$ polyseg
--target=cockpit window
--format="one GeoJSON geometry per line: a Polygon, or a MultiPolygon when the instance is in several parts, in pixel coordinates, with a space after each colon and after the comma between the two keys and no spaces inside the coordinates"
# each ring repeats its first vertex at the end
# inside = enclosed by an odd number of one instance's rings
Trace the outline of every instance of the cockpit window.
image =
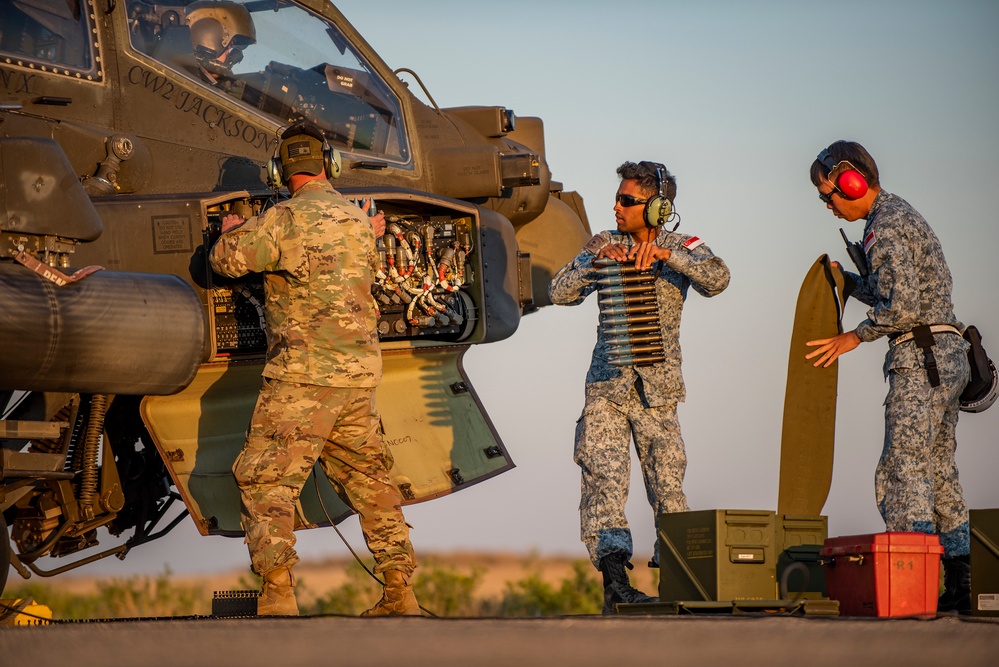
{"type": "Polygon", "coordinates": [[[91,26],[90,4],[85,0],[0,0],[0,53],[8,63],[22,64],[46,71],[78,75],[87,74],[92,78],[99,75],[94,68],[96,43],[91,26]]]}
{"type": "Polygon", "coordinates": [[[369,154],[383,160],[404,165],[411,161],[398,98],[336,26],[324,18],[286,0],[199,0],[191,3],[170,5],[133,2],[128,5],[132,46],[167,66],[271,116],[284,126],[304,119],[316,124],[327,136],[331,144],[347,152],[369,154]]]}

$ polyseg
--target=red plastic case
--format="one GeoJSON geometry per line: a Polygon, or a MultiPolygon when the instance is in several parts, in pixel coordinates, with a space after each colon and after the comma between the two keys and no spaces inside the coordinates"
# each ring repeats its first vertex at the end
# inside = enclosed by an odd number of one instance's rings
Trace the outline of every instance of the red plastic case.
{"type": "Polygon", "coordinates": [[[887,532],[875,534],[827,538],[820,551],[825,567],[826,586],[829,597],[840,602],[840,615],[892,617],[936,615],[940,581],[940,561],[943,550],[938,536],[921,533],[887,532]]]}

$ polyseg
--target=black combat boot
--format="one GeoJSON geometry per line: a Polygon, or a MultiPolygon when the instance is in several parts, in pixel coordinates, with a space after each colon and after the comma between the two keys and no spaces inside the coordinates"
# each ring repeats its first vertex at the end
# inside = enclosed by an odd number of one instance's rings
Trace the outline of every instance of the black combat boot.
{"type": "Polygon", "coordinates": [[[651,597],[632,587],[626,569],[633,569],[633,565],[629,561],[627,555],[621,551],[607,555],[600,560],[599,569],[603,575],[604,593],[604,599],[603,614],[617,614],[615,605],[619,603],[643,603],[658,602],[657,598],[651,597]]]}
{"type": "Polygon", "coordinates": [[[971,577],[970,556],[966,555],[957,557],[941,559],[944,570],[944,592],[938,600],[938,612],[956,612],[962,615],[970,615],[971,609],[971,577]]]}

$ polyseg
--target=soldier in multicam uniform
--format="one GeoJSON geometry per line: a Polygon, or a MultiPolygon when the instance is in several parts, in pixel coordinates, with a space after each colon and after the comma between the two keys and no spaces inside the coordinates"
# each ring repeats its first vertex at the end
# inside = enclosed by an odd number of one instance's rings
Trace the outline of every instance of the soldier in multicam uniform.
{"type": "Polygon", "coordinates": [[[420,615],[410,580],[416,564],[401,506],[401,494],[388,475],[391,461],[381,438],[372,396],[381,378],[382,365],[376,327],[378,314],[371,294],[376,226],[384,230],[384,217],[369,218],[330,186],[323,163],[332,165],[324,137],[312,126],[295,125],[284,132],[280,146],[280,169],[293,197],[244,222],[235,214],[223,218],[223,234],[210,252],[213,269],[225,276],[236,277],[252,272],[264,273],[268,351],[263,380],[243,451],[232,468],[242,495],[242,521],[254,571],[263,577],[263,590],[257,606],[259,615],[298,615],[291,567],[300,560],[295,551],[294,512],[301,491],[317,460],[346,503],[359,514],[362,532],[385,582],[382,599],[363,615],[420,615]]]}
{"type": "Polygon", "coordinates": [[[805,356],[826,367],[861,344],[886,336],[890,340],[883,371],[890,384],[885,404],[885,432],[883,449],[875,476],[876,500],[888,531],[938,533],[944,549],[945,589],[938,609],[970,613],[969,516],[960,485],[955,460],[955,429],[958,421],[960,396],[969,379],[968,344],[961,335],[964,326],[954,316],[952,300],[952,278],[939,241],[923,217],[908,202],[880,188],[878,170],[873,158],[860,144],[837,140],[811,164],[810,177],[821,199],[836,217],[850,221],[866,218],[860,273],[846,273],[855,285],[851,295],[872,308],[856,329],[831,338],[807,342],[816,349],[805,356]]]}
{"type": "MultiPolygon", "coordinates": [[[[664,195],[671,210],[676,191],[676,180],[661,164],[625,162],[616,172],[622,179],[615,198],[616,231],[604,231],[592,237],[577,256],[555,274],[548,291],[554,304],[577,305],[598,288],[594,259],[603,258],[634,263],[637,270],[653,272],[659,328],[665,357],[661,362],[640,366],[613,365],[605,326],[601,323],[586,380],[584,408],[576,429],[574,459],[581,469],[580,534],[594,565],[604,576],[604,614],[614,613],[616,603],[648,602],[654,599],[631,587],[627,572],[633,552],[632,536],[624,513],[630,478],[630,440],[634,440],[657,530],[659,514],[689,510],[682,486],[687,461],[677,416],[677,403],[685,399],[679,340],[681,312],[689,287],[709,298],[725,290],[731,278],[726,264],[696,237],[666,231],[647,211],[649,199],[664,195]]],[[[658,543],[653,564],[658,567],[658,543]]]]}

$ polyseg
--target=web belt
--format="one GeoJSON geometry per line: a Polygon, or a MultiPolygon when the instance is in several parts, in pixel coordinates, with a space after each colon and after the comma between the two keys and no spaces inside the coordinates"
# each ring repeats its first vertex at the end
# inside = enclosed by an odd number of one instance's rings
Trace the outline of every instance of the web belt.
{"type": "Polygon", "coordinates": [[[952,325],[939,324],[923,325],[915,327],[910,331],[900,335],[890,342],[893,347],[913,339],[917,345],[924,351],[924,363],[930,384],[933,388],[939,386],[940,382],[939,374],[935,358],[932,349],[935,343],[933,335],[937,333],[947,333],[961,335],[960,331],[952,325]]]}

